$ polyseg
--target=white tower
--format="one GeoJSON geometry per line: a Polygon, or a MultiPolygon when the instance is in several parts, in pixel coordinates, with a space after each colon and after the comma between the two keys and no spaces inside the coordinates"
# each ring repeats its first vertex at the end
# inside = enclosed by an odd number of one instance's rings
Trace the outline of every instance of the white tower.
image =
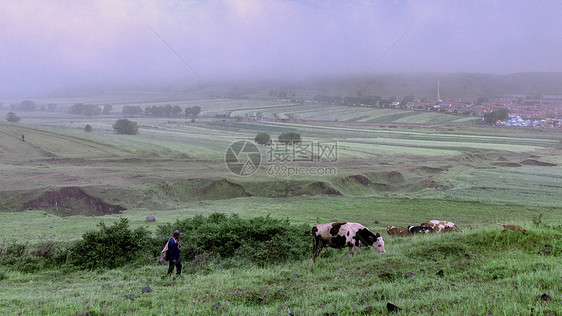
{"type": "Polygon", "coordinates": [[[437,95],[437,99],[438,103],[442,103],[443,101],[440,97],[440,93],[439,88],[440,90],[440,83],[438,79],[438,86],[437,95]]]}

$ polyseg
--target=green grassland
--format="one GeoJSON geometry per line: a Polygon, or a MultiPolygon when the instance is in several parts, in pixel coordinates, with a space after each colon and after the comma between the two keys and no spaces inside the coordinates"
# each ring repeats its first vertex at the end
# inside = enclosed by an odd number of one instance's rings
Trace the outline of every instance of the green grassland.
{"type": "Polygon", "coordinates": [[[369,307],[374,314],[385,314],[387,302],[401,307],[403,315],[424,314],[432,315],[487,314],[501,315],[514,314],[549,314],[556,315],[560,313],[560,241],[562,237],[558,229],[528,225],[528,234],[511,231],[502,234],[498,225],[470,230],[467,226],[464,233],[387,239],[385,256],[368,249],[351,259],[347,258],[346,251],[327,250],[314,265],[308,260],[260,268],[227,268],[209,265],[201,272],[189,273],[194,268],[187,264],[183,278],[161,278],[167,268],[148,261],[145,266],[81,272],[50,270],[35,273],[3,272],[0,308],[5,314],[23,313],[74,314],[86,309],[96,313],[123,314],[127,313],[172,315],[177,314],[203,315],[214,314],[276,315],[293,313],[303,315],[344,314],[360,314],[369,307]],[[140,291],[147,285],[153,290],[149,293],[140,291]]]}
{"type": "MultiPolygon", "coordinates": [[[[476,126],[468,118],[436,113],[293,104],[276,100],[218,100],[146,93],[135,96],[57,99],[57,113],[26,113],[19,124],[0,123],[0,246],[23,241],[31,248],[48,239],[57,243],[77,240],[101,221],[111,223],[126,217],[132,227],[145,227],[154,233],[160,225],[186,218],[214,213],[237,214],[244,218],[267,216],[289,219],[291,223],[312,225],[319,222],[350,221],[362,223],[385,237],[387,254],[379,256],[371,249],[364,249],[361,255],[348,260],[346,251],[326,250],[314,266],[307,260],[266,267],[230,268],[211,266],[199,269],[187,267],[185,279],[161,279],[166,269],[145,257],[143,265],[111,270],[85,271],[49,269],[27,274],[7,266],[0,266],[0,314],[74,314],[86,309],[98,314],[287,315],[360,314],[370,305],[373,315],[385,314],[387,301],[402,308],[401,314],[456,315],[562,314],[562,281],[560,253],[562,246],[562,163],[560,131],[546,130],[499,129],[476,126]],[[337,143],[337,161],[300,164],[304,167],[336,168],[338,173],[327,176],[268,175],[267,147],[262,147],[262,167],[249,178],[230,173],[224,161],[225,151],[233,141],[252,140],[258,132],[269,132],[274,139],[285,131],[298,131],[306,142],[337,143]],[[126,105],[201,105],[203,117],[194,122],[181,118],[129,118],[140,124],[140,135],[115,135],[111,127],[120,114],[94,118],[68,115],[62,110],[77,102],[114,105],[114,110],[126,105]],[[89,217],[86,210],[61,209],[59,204],[32,210],[20,209],[25,202],[65,187],[75,187],[102,201],[127,207],[126,212],[89,217]],[[418,225],[430,219],[451,220],[465,231],[457,234],[388,238],[386,225],[418,225]],[[292,114],[298,121],[287,123],[212,118],[217,114],[241,115],[255,112],[292,114]],[[523,225],[529,232],[508,231],[502,234],[497,222],[523,225]],[[93,126],[93,133],[84,132],[85,124],[93,126]],[[140,292],[145,285],[153,287],[150,293],[140,292]],[[152,214],[157,222],[143,221],[152,214]],[[539,298],[548,293],[550,302],[539,298]]],[[[197,267],[195,261],[183,265],[197,267]]]]}

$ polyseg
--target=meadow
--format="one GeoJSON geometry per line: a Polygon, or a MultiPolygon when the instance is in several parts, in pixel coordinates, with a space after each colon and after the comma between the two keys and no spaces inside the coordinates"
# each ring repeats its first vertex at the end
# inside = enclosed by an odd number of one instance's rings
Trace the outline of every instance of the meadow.
{"type": "Polygon", "coordinates": [[[160,226],[197,215],[236,214],[243,218],[267,217],[286,219],[296,225],[336,221],[357,221],[384,236],[387,252],[384,256],[364,247],[361,255],[347,258],[347,251],[327,249],[314,265],[307,259],[264,266],[187,262],[183,278],[162,278],[167,268],[148,257],[118,269],[78,270],[63,266],[24,272],[4,262],[0,268],[0,314],[72,315],[88,309],[90,314],[203,315],[324,315],[387,314],[387,302],[402,308],[398,314],[451,315],[562,315],[562,250],[562,137],[557,130],[502,129],[480,126],[465,117],[425,112],[327,106],[258,99],[242,100],[186,99],[179,95],[148,94],[137,96],[105,96],[37,101],[59,103],[56,113],[26,112],[19,124],[0,122],[0,171],[0,258],[10,244],[21,243],[32,249],[43,242],[66,243],[79,240],[86,231],[96,230],[100,221],[110,224],[126,217],[132,228],[143,227],[156,234],[160,226]],[[268,147],[261,147],[263,160],[258,172],[246,178],[230,173],[224,161],[225,151],[233,141],[252,140],[257,133],[266,131],[275,138],[284,131],[298,131],[306,142],[337,143],[337,161],[299,162],[304,167],[334,167],[338,173],[324,176],[305,175],[268,175],[268,147]],[[201,119],[132,117],[141,126],[139,135],[116,135],[110,127],[121,114],[100,115],[94,118],[67,114],[64,109],[76,102],[113,105],[116,114],[123,105],[201,105],[201,119]],[[95,199],[127,208],[124,212],[112,214],[93,214],[79,201],[69,199],[37,209],[23,209],[22,204],[65,187],[78,188],[95,199]],[[417,225],[432,219],[455,221],[464,233],[390,238],[386,233],[386,225],[417,225]],[[288,123],[244,119],[247,114],[261,112],[267,117],[285,112],[298,120],[288,123]],[[522,225],[528,232],[510,231],[502,233],[496,222],[522,225]],[[217,114],[239,115],[243,119],[216,119],[217,114]],[[145,222],[146,216],[156,216],[156,222],[145,222]],[[83,131],[86,124],[93,126],[92,133],[83,131]],[[141,292],[149,284],[152,292],[141,292]]]}

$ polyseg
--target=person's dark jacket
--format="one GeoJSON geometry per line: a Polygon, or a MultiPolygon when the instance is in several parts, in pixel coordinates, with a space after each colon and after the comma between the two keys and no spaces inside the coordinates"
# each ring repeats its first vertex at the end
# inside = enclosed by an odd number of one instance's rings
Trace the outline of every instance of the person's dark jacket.
{"type": "Polygon", "coordinates": [[[168,252],[166,258],[166,259],[170,261],[173,260],[179,261],[181,260],[178,242],[172,237],[171,236],[168,242],[168,252]]]}

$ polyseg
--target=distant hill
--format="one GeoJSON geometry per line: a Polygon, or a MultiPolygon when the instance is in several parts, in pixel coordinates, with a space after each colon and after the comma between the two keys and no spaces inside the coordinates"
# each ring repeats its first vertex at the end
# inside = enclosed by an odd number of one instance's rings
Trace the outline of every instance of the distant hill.
{"type": "Polygon", "coordinates": [[[500,96],[506,94],[562,94],[562,73],[534,72],[530,73],[517,73],[505,75],[482,74],[476,73],[429,73],[407,74],[374,74],[370,75],[360,82],[355,89],[350,89],[361,76],[330,77],[318,78],[306,82],[305,86],[317,91],[321,94],[342,95],[349,91],[349,96],[366,95],[379,95],[383,97],[395,96],[399,99],[408,95],[412,95],[418,98],[426,97],[431,98],[437,98],[437,81],[440,81],[440,94],[442,98],[472,98],[500,96]]]}
{"type": "MultiPolygon", "coordinates": [[[[500,96],[506,94],[562,94],[562,73],[548,72],[533,72],[501,75],[474,73],[404,73],[394,74],[390,73],[370,74],[355,86],[356,82],[361,78],[363,74],[347,75],[327,75],[300,80],[284,78],[259,80],[259,78],[224,81],[209,80],[213,89],[224,95],[232,94],[233,86],[240,91],[254,91],[248,95],[267,95],[267,91],[277,90],[282,91],[295,92],[297,98],[303,97],[308,98],[318,94],[334,96],[342,96],[346,94],[352,96],[365,95],[387,97],[395,97],[400,100],[405,96],[412,95],[417,98],[437,98],[437,81],[440,80],[440,93],[442,98],[471,98],[500,96]]],[[[151,92],[164,95],[169,94],[180,95],[186,97],[200,96],[206,98],[212,92],[205,86],[200,84],[188,83],[181,80],[175,84],[159,83],[146,83],[142,85],[128,84],[90,84],[62,87],[48,94],[53,97],[88,96],[110,95],[124,93],[130,94],[151,92]]]]}

